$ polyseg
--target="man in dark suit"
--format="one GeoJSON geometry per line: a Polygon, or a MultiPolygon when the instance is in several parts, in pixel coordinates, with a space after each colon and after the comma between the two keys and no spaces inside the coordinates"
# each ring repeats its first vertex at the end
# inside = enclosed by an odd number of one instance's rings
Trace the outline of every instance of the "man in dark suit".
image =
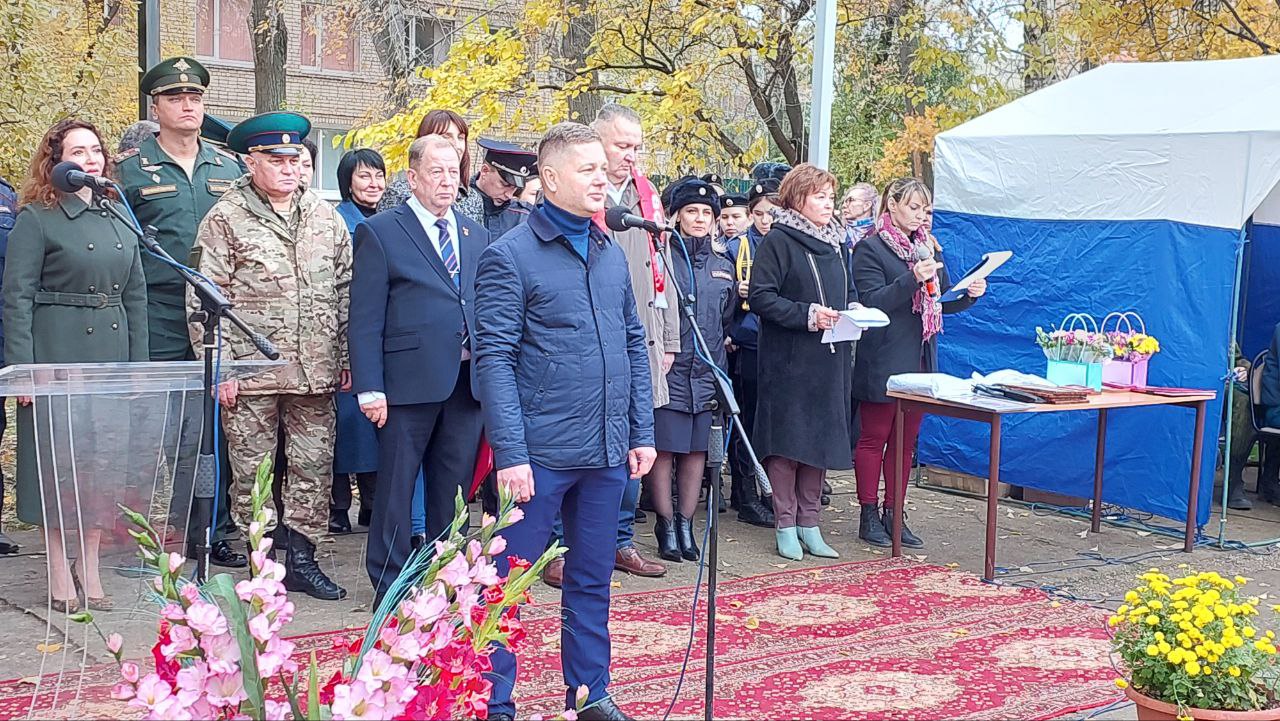
{"type": "Polygon", "coordinates": [[[489,242],[486,230],[453,209],[459,186],[459,157],[451,144],[437,135],[415,139],[410,149],[408,179],[413,195],[404,205],[368,219],[356,228],[349,334],[354,388],[363,413],[379,427],[379,491],[376,495],[367,548],[367,570],[379,599],[398,575],[414,546],[442,534],[453,520],[455,494],[471,480],[482,427],[481,409],[474,394],[471,362],[475,272],[479,256],[489,242]],[[425,472],[426,537],[411,540],[411,510],[414,482],[420,468],[425,472]]]}

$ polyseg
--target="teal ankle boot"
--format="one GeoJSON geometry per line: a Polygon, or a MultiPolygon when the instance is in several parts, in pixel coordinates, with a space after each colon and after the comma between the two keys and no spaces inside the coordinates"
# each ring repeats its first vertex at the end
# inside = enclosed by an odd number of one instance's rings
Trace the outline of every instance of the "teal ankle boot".
{"type": "Polygon", "coordinates": [[[776,536],[777,548],[779,555],[787,559],[799,561],[803,559],[803,553],[795,526],[780,529],[776,529],[776,536]]]}
{"type": "Polygon", "coordinates": [[[808,553],[816,557],[836,559],[840,557],[838,552],[827,544],[823,538],[820,529],[816,527],[798,527],[798,539],[808,553]]]}

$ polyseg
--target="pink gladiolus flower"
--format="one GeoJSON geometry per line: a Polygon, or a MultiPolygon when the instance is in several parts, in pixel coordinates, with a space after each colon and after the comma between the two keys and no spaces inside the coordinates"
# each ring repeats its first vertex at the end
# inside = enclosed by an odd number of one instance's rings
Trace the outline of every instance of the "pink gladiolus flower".
{"type": "Polygon", "coordinates": [[[263,531],[262,524],[257,521],[251,521],[249,525],[248,531],[250,536],[257,536],[263,531]]]}
{"type": "Polygon", "coordinates": [[[167,603],[161,612],[161,618],[171,621],[181,621],[185,619],[185,612],[180,604],[174,603],[167,603]]]}
{"type": "Polygon", "coordinates": [[[587,685],[583,684],[578,687],[576,691],[575,698],[576,704],[580,706],[585,704],[589,696],[590,691],[587,685]]]}
{"type": "Polygon", "coordinates": [[[238,670],[241,658],[238,644],[229,632],[215,636],[203,636],[200,643],[212,673],[221,674],[228,674],[238,670]]]}
{"type": "Polygon", "coordinates": [[[578,715],[577,711],[573,709],[568,709],[563,712],[562,716],[565,721],[577,721],[578,715]]]}
{"type": "Polygon", "coordinates": [[[201,600],[199,589],[195,584],[187,584],[182,586],[178,594],[186,601],[188,605],[201,600]]]}
{"type": "Polygon", "coordinates": [[[272,636],[271,627],[271,621],[265,613],[254,616],[249,622],[249,629],[250,633],[255,640],[265,644],[272,636]]]}
{"type": "Polygon", "coordinates": [[[125,681],[131,685],[136,685],[140,678],[140,671],[138,666],[135,662],[129,661],[121,663],[121,676],[125,681]]]}
{"type": "Polygon", "coordinates": [[[413,599],[409,609],[409,615],[418,623],[419,627],[429,626],[437,622],[448,610],[449,602],[444,596],[423,591],[419,591],[413,599]]]}
{"type": "Polygon", "coordinates": [[[217,707],[235,707],[248,698],[243,687],[243,678],[241,672],[238,670],[232,673],[211,676],[208,680],[206,692],[209,703],[217,707]]]}
{"type": "Polygon", "coordinates": [[[493,565],[488,558],[481,556],[472,569],[471,579],[476,583],[485,586],[492,586],[500,582],[501,578],[498,574],[496,566],[493,565]]]}
{"type": "Polygon", "coordinates": [[[511,525],[524,519],[524,512],[518,507],[514,507],[511,511],[508,517],[508,520],[511,525]]]}
{"type": "Polygon", "coordinates": [[[186,702],[177,696],[171,696],[162,700],[153,707],[146,718],[151,719],[169,721],[191,721],[193,717],[186,702]]]}
{"type": "Polygon", "coordinates": [[[481,527],[482,529],[487,528],[493,525],[497,522],[496,518],[486,513],[483,513],[481,527]]]}
{"type": "Polygon", "coordinates": [[[172,695],[172,690],[168,683],[164,681],[157,675],[152,673],[141,679],[136,686],[134,699],[131,700],[130,705],[148,709],[155,710],[156,706],[172,695]]]}
{"type": "Polygon", "coordinates": [[[111,633],[107,638],[106,644],[109,652],[115,655],[119,654],[123,645],[123,637],[118,633],[111,633]]]}
{"type": "Polygon", "coordinates": [[[196,601],[187,610],[187,621],[192,630],[202,635],[218,635],[228,632],[227,622],[220,609],[216,605],[202,601],[196,601]]]}
{"type": "Polygon", "coordinates": [[[458,606],[458,612],[462,617],[462,621],[464,626],[469,629],[472,627],[472,610],[479,604],[480,600],[479,594],[474,585],[469,584],[456,589],[455,595],[458,606]]]}
{"type": "Polygon", "coordinates": [[[177,574],[183,565],[185,560],[181,554],[175,553],[170,553],[168,557],[168,569],[171,574],[177,574]]]}
{"type": "Polygon", "coordinates": [[[437,578],[450,586],[457,588],[467,585],[470,581],[470,571],[467,560],[462,554],[457,554],[439,573],[437,578]]]}
{"type": "Polygon", "coordinates": [[[170,639],[168,644],[162,646],[161,652],[167,660],[172,660],[181,654],[196,648],[197,643],[190,628],[176,623],[170,630],[170,639]]]}
{"type": "Polygon", "coordinates": [[[387,717],[383,712],[381,692],[375,692],[368,688],[364,682],[354,681],[349,684],[340,684],[334,688],[334,701],[331,707],[333,721],[344,721],[362,719],[382,719],[387,717]]]}
{"type": "Polygon", "coordinates": [[[201,693],[204,689],[205,684],[208,677],[207,667],[203,662],[198,662],[182,668],[177,672],[176,682],[179,689],[201,693]]]}
{"type": "Polygon", "coordinates": [[[467,556],[469,561],[473,562],[483,555],[483,547],[478,539],[471,539],[467,546],[467,556]]]}
{"type": "Polygon", "coordinates": [[[126,682],[121,682],[112,687],[111,696],[114,700],[126,701],[133,699],[135,695],[134,686],[126,682]]]}
{"type": "Polygon", "coordinates": [[[269,721],[286,721],[292,718],[291,710],[288,703],[268,700],[265,703],[265,718],[269,721]]]}
{"type": "Polygon", "coordinates": [[[497,557],[507,549],[507,542],[503,536],[498,535],[493,537],[490,541],[489,547],[487,552],[490,557],[497,557]]]}

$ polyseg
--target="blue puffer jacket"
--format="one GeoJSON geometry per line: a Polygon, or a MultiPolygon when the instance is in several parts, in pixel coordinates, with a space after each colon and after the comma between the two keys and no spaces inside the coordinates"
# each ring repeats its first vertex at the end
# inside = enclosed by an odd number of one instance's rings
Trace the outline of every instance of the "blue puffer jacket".
{"type": "MultiPolygon", "coordinates": [[[[727,326],[732,315],[732,303],[737,297],[733,262],[714,251],[711,238],[685,238],[691,262],[686,261],[683,247],[677,241],[671,244],[673,257],[672,270],[678,281],[680,291],[686,295],[694,294],[696,298],[694,313],[698,327],[710,348],[710,359],[723,370],[728,369],[724,341],[727,326]],[[690,264],[693,272],[690,279],[690,264]]],[[[682,313],[680,350],[666,376],[670,395],[669,403],[663,407],[690,414],[711,410],[716,388],[713,370],[694,353],[696,343],[692,329],[682,313]]]]}
{"type": "Polygon", "coordinates": [[[626,464],[629,449],[654,445],[651,382],[644,329],[639,320],[625,255],[607,235],[592,225],[587,262],[583,261],[540,206],[530,214],[528,222],[515,228],[487,248],[480,258],[476,280],[475,362],[487,433],[499,470],[530,462],[554,469],[606,468],[626,464]]]}

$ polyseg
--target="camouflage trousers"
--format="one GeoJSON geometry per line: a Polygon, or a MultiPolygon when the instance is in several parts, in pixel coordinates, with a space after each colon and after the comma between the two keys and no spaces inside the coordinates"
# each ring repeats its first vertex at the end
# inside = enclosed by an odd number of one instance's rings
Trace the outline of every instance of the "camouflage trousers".
{"type": "Polygon", "coordinates": [[[251,490],[258,466],[265,456],[275,456],[278,429],[283,426],[288,460],[287,479],[282,489],[283,499],[274,499],[283,505],[283,523],[289,528],[304,535],[314,544],[327,530],[329,496],[331,487],[336,418],[333,394],[313,395],[278,394],[270,395],[239,396],[233,407],[221,409],[236,489],[232,503],[232,515],[242,532],[247,532],[252,513],[251,490]]]}

